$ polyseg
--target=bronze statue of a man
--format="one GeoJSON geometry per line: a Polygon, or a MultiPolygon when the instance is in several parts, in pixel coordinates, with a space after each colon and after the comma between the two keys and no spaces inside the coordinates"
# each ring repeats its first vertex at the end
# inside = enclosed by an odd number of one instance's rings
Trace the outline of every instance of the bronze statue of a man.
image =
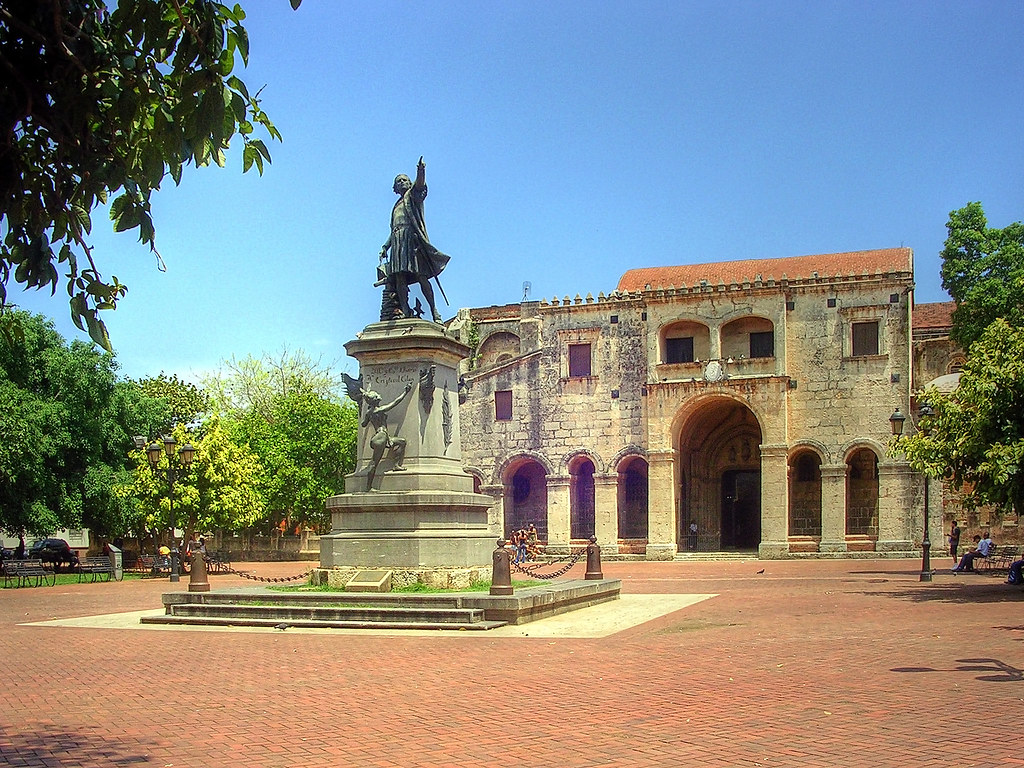
{"type": "Polygon", "coordinates": [[[443,271],[450,257],[436,249],[429,241],[424,220],[424,200],[427,194],[425,179],[425,165],[421,156],[418,162],[415,183],[402,173],[395,178],[393,189],[400,196],[392,211],[390,236],[380,250],[381,269],[377,285],[385,285],[385,298],[381,320],[416,316],[409,306],[408,293],[410,284],[417,282],[429,306],[432,321],[440,323],[441,317],[436,307],[430,279],[435,278],[443,271]],[[391,316],[385,317],[389,312],[388,292],[392,293],[391,316]]]}

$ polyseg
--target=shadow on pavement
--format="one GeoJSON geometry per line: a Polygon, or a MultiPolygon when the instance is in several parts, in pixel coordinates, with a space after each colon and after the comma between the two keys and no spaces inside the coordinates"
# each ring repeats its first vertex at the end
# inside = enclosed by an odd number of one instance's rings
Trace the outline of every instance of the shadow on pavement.
{"type": "Polygon", "coordinates": [[[47,730],[47,724],[38,723],[32,734],[15,733],[10,734],[0,726],[0,762],[7,765],[46,766],[60,768],[93,764],[127,765],[150,763],[152,756],[139,752],[140,744],[134,743],[129,746],[109,738],[95,729],[73,730],[58,728],[47,730]]]}
{"type": "Polygon", "coordinates": [[[990,672],[998,674],[988,674],[977,676],[973,679],[986,682],[1019,682],[1024,681],[1024,670],[1019,669],[994,658],[970,658],[956,660],[957,666],[945,669],[941,669],[926,667],[906,667],[894,668],[890,671],[902,673],[917,673],[940,672],[944,673],[957,672],[990,672]]]}
{"type": "Polygon", "coordinates": [[[902,587],[886,590],[871,591],[865,590],[860,594],[901,599],[919,603],[936,602],[958,604],[996,603],[1024,603],[1024,591],[1000,581],[987,580],[975,583],[960,581],[933,582],[914,587],[902,587]]]}

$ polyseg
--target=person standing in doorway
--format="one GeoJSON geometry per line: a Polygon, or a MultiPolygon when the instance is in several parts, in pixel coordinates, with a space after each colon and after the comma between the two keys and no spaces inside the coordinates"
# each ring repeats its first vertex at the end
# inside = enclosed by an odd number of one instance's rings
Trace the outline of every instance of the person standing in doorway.
{"type": "Polygon", "coordinates": [[[961,533],[961,529],[958,525],[957,521],[953,520],[949,536],[950,553],[954,563],[958,562],[958,549],[961,533]]]}
{"type": "Polygon", "coordinates": [[[688,531],[687,546],[689,551],[696,551],[697,547],[697,539],[698,527],[695,521],[691,521],[688,531]]]}

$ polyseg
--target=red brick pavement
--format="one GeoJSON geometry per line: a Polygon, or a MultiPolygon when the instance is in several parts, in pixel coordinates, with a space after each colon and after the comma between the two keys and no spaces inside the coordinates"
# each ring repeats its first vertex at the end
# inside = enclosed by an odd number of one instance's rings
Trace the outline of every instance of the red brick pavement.
{"type": "MultiPolygon", "coordinates": [[[[821,562],[605,563],[605,575],[622,579],[625,593],[718,593],[715,598],[601,639],[498,638],[481,632],[441,637],[127,630],[21,626],[25,622],[158,607],[164,581],[133,581],[0,591],[0,633],[5,682],[0,703],[0,764],[30,766],[425,766],[680,766],[1024,766],[1024,592],[990,577],[937,575],[932,584],[919,584],[913,561],[854,561],[821,562]],[[971,755],[971,743],[985,744],[985,755],[971,755]]],[[[306,568],[302,563],[249,565],[257,573],[282,576],[306,568]]],[[[213,576],[214,587],[242,584],[235,576],[213,576]]]]}

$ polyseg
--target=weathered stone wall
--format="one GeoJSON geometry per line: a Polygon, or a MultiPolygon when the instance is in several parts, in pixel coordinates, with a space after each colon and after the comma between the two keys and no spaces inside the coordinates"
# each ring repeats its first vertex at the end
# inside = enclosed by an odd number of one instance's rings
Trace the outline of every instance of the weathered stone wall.
{"type": "MultiPolygon", "coordinates": [[[[568,547],[576,458],[584,455],[594,465],[595,529],[604,532],[603,547],[618,537],[619,462],[627,456],[641,455],[648,464],[648,558],[671,557],[681,544],[690,518],[707,523],[702,532],[722,523],[722,472],[760,472],[760,555],[770,557],[800,551],[840,552],[867,547],[890,552],[911,550],[922,510],[915,510],[914,478],[885,450],[890,438],[889,415],[896,406],[908,409],[911,383],[910,271],[678,286],[649,286],[642,291],[462,311],[450,328],[462,337],[480,340],[474,369],[463,368],[468,389],[461,411],[464,457],[486,491],[501,499],[498,510],[514,508],[512,477],[523,462],[534,462],[546,474],[548,542],[568,547]],[[790,488],[790,457],[808,449],[817,455],[820,468],[815,487],[790,488]],[[591,344],[592,367],[590,376],[569,376],[568,347],[573,344],[591,344]],[[666,338],[693,336],[693,362],[665,362],[666,338]],[[877,350],[853,355],[853,325],[877,323],[877,350]],[[874,494],[849,479],[853,457],[877,466],[874,494]],[[495,392],[511,391],[512,419],[495,420],[495,392]],[[727,445],[749,432],[755,455],[739,460],[727,445]],[[820,508],[820,519],[803,511],[790,531],[789,498],[798,499],[802,510],[820,508]],[[773,353],[769,357],[749,336],[773,334],[773,353]],[[727,426],[714,426],[718,415],[727,426]]],[[[639,545],[633,538],[622,546],[635,551],[639,545]]]]}

